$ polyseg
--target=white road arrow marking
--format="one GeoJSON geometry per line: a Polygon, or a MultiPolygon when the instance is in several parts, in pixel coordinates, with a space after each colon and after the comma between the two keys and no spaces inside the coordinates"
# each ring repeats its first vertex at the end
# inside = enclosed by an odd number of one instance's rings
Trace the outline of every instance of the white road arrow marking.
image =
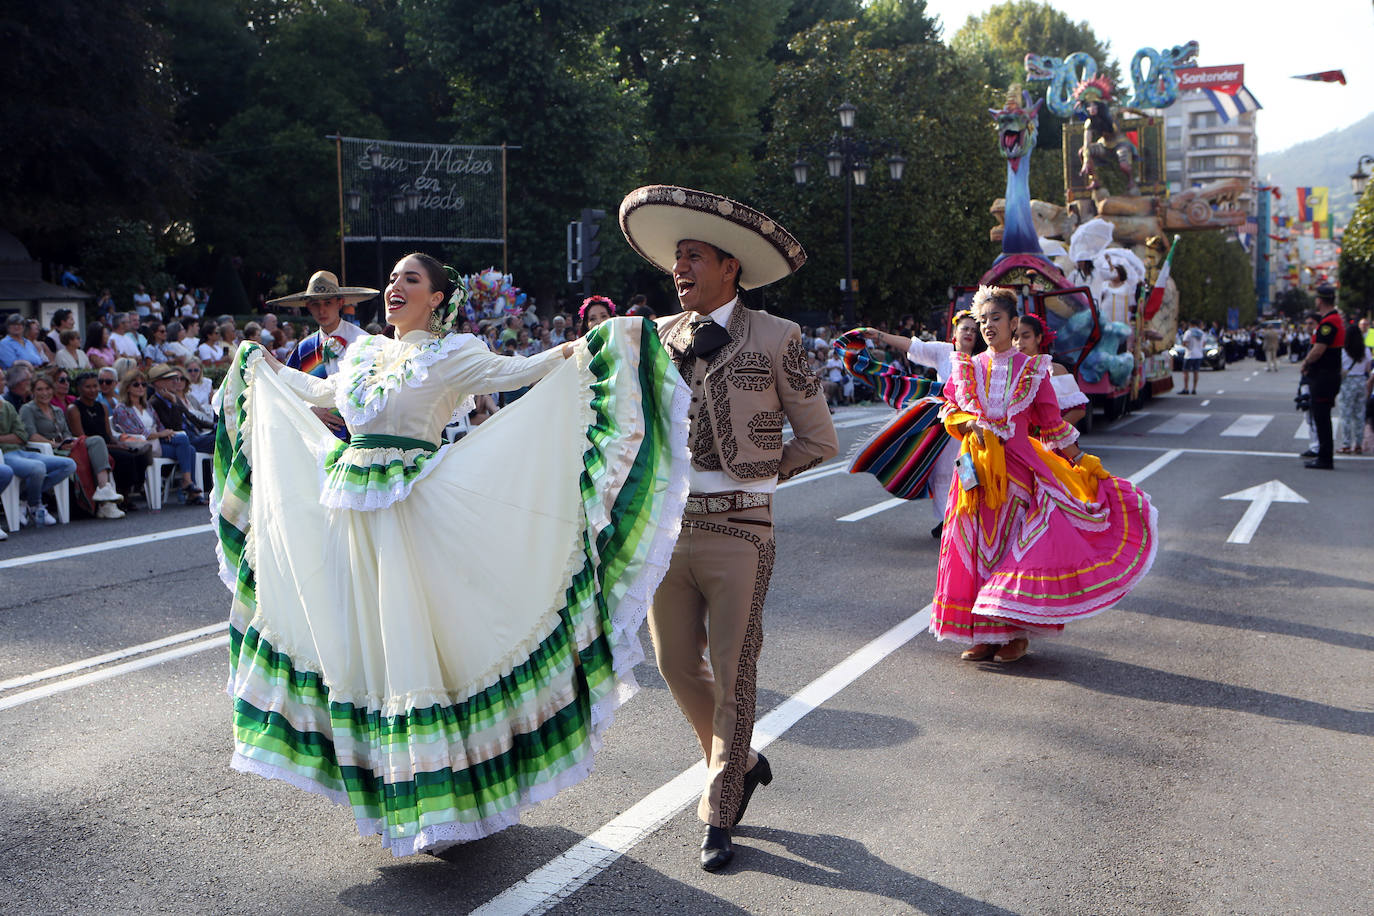
{"type": "Polygon", "coordinates": [[[1270,507],[1274,502],[1299,503],[1305,504],[1309,502],[1277,479],[1221,497],[1224,500],[1249,501],[1250,505],[1228,537],[1227,542],[1245,544],[1250,542],[1270,507]]]}

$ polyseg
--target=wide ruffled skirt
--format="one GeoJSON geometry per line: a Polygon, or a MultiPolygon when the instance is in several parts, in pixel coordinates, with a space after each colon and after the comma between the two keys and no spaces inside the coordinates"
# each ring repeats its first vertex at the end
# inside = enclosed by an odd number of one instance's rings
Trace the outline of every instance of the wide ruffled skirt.
{"type": "Polygon", "coordinates": [[[520,811],[585,777],[613,712],[638,689],[631,668],[643,658],[638,631],[676,540],[687,489],[686,411],[689,395],[649,323],[611,322],[510,408],[425,463],[403,499],[369,510],[324,506],[325,464],[339,444],[248,347],[239,353],[226,379],[216,451],[212,512],[220,543],[221,575],[232,592],[230,661],[236,769],[287,781],[351,806],[361,834],[378,833],[396,856],[476,839],[516,823],[520,811]]]}
{"type": "Polygon", "coordinates": [[[979,497],[973,506],[960,505],[958,477],[951,481],[930,629],[937,638],[967,643],[1006,643],[1014,639],[1057,634],[1066,623],[1099,614],[1129,592],[1151,568],[1158,547],[1156,512],[1146,493],[1124,479],[1104,475],[1100,480],[1032,441],[1020,437],[1005,444],[1006,495],[996,507],[979,497]]]}

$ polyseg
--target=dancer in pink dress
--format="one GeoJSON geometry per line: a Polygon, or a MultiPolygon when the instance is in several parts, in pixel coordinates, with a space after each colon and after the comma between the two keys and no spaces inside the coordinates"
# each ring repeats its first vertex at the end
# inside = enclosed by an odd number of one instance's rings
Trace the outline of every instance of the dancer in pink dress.
{"type": "Polygon", "coordinates": [[[1093,616],[1127,594],[1151,567],[1157,549],[1156,514],[1145,492],[1103,470],[1098,459],[1078,450],[1076,430],[1063,420],[1050,380],[1048,355],[1026,356],[1012,348],[1017,296],[1008,290],[983,287],[974,298],[974,309],[989,350],[974,357],[955,352],[942,417],[949,432],[961,441],[959,462],[970,466],[952,480],[930,627],[936,638],[973,644],[962,656],[966,660],[1016,661],[1025,654],[1030,637],[1058,633],[1066,622],[1093,616]]]}

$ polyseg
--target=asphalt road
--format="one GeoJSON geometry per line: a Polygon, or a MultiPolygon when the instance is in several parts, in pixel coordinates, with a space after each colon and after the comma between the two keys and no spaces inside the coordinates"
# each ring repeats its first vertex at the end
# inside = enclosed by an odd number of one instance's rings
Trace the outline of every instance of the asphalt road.
{"type": "MultiPolygon", "coordinates": [[[[956,646],[916,633],[933,590],[937,550],[928,503],[905,503],[851,522],[838,519],[886,500],[872,477],[823,473],[781,491],[776,509],[779,556],[766,611],[758,706],[776,779],[754,797],[729,870],[710,876],[695,865],[701,829],[690,804],[695,744],[655,670],[640,668],[644,691],[621,711],[591,778],[529,813],[519,827],[436,856],[393,859],[374,838],[358,839],[348,811],[288,786],[232,772],[223,624],[229,600],[217,577],[205,510],[180,507],[14,535],[0,546],[0,867],[3,913],[465,913],[487,904],[485,912],[855,914],[1364,914],[1374,910],[1374,667],[1374,569],[1369,548],[1374,459],[1340,459],[1334,473],[1302,468],[1292,365],[1272,376],[1253,360],[1203,377],[1199,397],[1169,395],[1083,440],[1116,475],[1141,475],[1159,510],[1162,546],[1150,577],[1114,609],[1039,644],[1015,666],[961,663],[956,646]],[[1223,497],[1277,481],[1305,502],[1274,502],[1256,525],[1241,524],[1252,502],[1223,497]],[[168,642],[94,665],[89,659],[161,640],[168,642]],[[184,532],[157,542],[110,546],[109,540],[184,532]],[[89,545],[93,552],[42,557],[89,545]]],[[[842,445],[852,444],[885,409],[844,409],[838,417],[842,445]]]]}

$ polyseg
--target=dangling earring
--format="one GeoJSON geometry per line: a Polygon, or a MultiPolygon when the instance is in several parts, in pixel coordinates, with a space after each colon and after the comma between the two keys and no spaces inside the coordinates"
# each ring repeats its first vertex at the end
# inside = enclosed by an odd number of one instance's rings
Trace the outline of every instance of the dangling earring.
{"type": "Polygon", "coordinates": [[[443,320],[438,307],[431,312],[428,324],[428,330],[436,336],[443,336],[443,320]]]}

